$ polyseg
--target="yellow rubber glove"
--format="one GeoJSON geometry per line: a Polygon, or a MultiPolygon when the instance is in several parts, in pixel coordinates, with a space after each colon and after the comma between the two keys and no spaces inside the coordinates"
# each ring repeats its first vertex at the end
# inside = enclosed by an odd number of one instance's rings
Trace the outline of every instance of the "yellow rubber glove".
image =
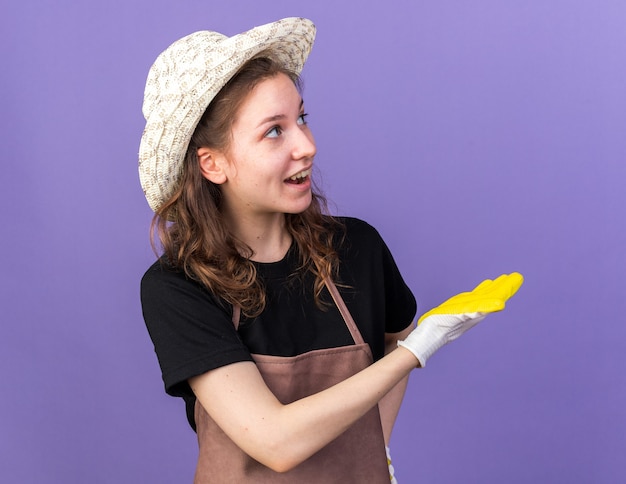
{"type": "Polygon", "coordinates": [[[461,335],[484,319],[487,314],[504,309],[507,300],[515,294],[523,282],[523,276],[518,273],[507,274],[503,275],[494,280],[485,280],[470,292],[461,293],[449,299],[437,307],[427,312],[419,319],[417,328],[411,332],[404,341],[399,341],[398,345],[406,348],[414,354],[423,368],[428,358],[436,351],[443,346],[461,335]]]}
{"type": "Polygon", "coordinates": [[[503,310],[507,301],[516,293],[523,283],[523,276],[519,273],[515,272],[510,274],[504,274],[493,280],[488,279],[482,282],[470,292],[461,293],[447,300],[443,303],[427,312],[418,319],[418,325],[426,318],[435,314],[489,313],[503,310]]]}

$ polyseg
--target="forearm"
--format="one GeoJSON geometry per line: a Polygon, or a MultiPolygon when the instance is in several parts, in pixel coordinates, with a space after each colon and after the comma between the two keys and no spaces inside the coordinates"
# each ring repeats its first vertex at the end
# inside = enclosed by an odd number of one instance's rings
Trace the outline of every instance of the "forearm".
{"type": "MultiPolygon", "coordinates": [[[[379,407],[384,436],[386,445],[389,445],[390,440],[394,424],[406,391],[409,378],[408,374],[386,394],[379,402],[379,407]]],[[[415,326],[411,325],[400,333],[388,333],[385,337],[385,354],[389,354],[397,348],[397,340],[404,340],[412,330],[415,326]]]]}
{"type": "Polygon", "coordinates": [[[352,424],[374,406],[402,381],[405,380],[410,371],[416,367],[416,360],[404,352],[394,351],[382,359],[350,378],[320,393],[294,403],[284,408],[288,421],[293,421],[289,425],[293,430],[293,449],[295,460],[304,460],[349,428],[352,424]],[[302,439],[301,435],[307,435],[307,439],[302,439]]]}
{"type": "Polygon", "coordinates": [[[385,441],[386,445],[389,445],[394,424],[402,403],[408,383],[409,376],[407,375],[382,398],[379,403],[379,408],[385,441]]]}
{"type": "Polygon", "coordinates": [[[264,385],[263,380],[251,377],[251,363],[233,364],[227,369],[218,369],[190,380],[193,389],[203,406],[232,440],[245,452],[262,463],[279,472],[289,470],[305,460],[340,435],[377,403],[381,398],[407,376],[416,365],[416,358],[404,348],[399,348],[380,360],[351,377],[323,391],[287,405],[280,404],[264,385]]]}

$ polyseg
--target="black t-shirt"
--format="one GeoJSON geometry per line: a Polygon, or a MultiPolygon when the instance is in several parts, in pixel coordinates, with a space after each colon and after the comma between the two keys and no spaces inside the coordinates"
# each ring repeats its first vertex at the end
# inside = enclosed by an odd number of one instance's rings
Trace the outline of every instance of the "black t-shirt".
{"type": "MultiPolygon", "coordinates": [[[[252,320],[242,319],[238,332],[232,324],[232,307],[211,294],[200,284],[186,277],[185,273],[169,268],[159,260],[149,268],[141,281],[141,298],[144,318],[158,358],[167,394],[185,398],[189,421],[193,428],[193,406],[195,398],[187,382],[189,378],[219,367],[241,361],[253,361],[250,353],[280,356],[292,356],[312,350],[354,344],[349,331],[326,289],[321,298],[328,303],[322,311],[313,300],[313,274],[297,274],[298,258],[297,249],[293,245],[282,261],[271,263],[255,263],[266,292],[267,304],[261,315],[252,320]]],[[[338,278],[335,282],[364,339],[370,345],[375,361],[384,355],[384,334],[402,331],[411,323],[416,311],[415,298],[403,280],[388,248],[376,230],[365,222],[352,218],[341,218],[346,230],[342,243],[337,248],[340,262],[338,278]]]]}

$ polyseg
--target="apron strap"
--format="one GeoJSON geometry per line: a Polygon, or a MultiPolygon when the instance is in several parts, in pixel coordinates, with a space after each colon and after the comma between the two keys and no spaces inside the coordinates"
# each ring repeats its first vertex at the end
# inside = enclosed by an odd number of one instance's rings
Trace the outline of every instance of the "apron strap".
{"type": "MultiPolygon", "coordinates": [[[[345,323],[356,345],[357,344],[363,344],[364,340],[344,301],[335,285],[329,278],[325,278],[324,281],[327,288],[345,323]]],[[[239,305],[233,305],[232,322],[236,330],[239,329],[241,309],[239,305]]]]}
{"type": "Polygon", "coordinates": [[[355,344],[361,344],[365,343],[363,338],[344,301],[334,283],[328,278],[324,279],[325,284],[331,295],[335,304],[339,310],[345,323],[349,330],[355,344]]]}

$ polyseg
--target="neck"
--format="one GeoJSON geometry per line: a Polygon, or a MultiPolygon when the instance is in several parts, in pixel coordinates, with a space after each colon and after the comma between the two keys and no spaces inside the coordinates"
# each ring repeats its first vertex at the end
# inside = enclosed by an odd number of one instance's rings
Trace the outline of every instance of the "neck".
{"type": "Polygon", "coordinates": [[[291,246],[292,238],[286,229],[284,214],[272,214],[272,215],[262,219],[250,220],[245,217],[233,218],[229,220],[230,227],[234,235],[241,241],[251,248],[253,253],[250,259],[257,262],[274,262],[282,260],[291,246]]]}

